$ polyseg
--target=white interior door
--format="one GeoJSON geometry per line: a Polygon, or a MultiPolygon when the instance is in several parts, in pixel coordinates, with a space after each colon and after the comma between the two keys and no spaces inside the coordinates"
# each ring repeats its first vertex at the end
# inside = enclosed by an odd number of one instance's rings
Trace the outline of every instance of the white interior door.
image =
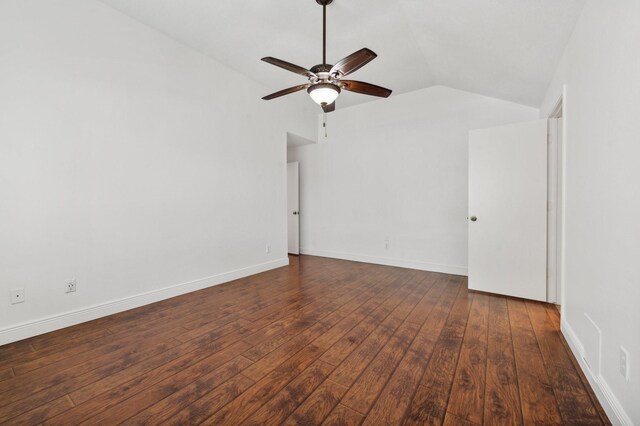
{"type": "Polygon", "coordinates": [[[537,300],[546,301],[547,199],[547,120],[537,121],[470,131],[469,150],[469,288],[477,290],[537,300]]]}
{"type": "Polygon", "coordinates": [[[288,242],[288,252],[292,254],[299,254],[299,162],[287,163],[287,200],[288,242]]]}

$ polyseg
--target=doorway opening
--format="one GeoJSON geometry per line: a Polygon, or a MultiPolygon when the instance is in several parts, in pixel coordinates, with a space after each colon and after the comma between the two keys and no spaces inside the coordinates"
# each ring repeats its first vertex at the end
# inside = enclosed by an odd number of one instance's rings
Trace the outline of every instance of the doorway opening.
{"type": "Polygon", "coordinates": [[[548,215],[547,226],[547,301],[561,308],[563,296],[563,268],[564,202],[564,166],[565,162],[564,95],[558,100],[548,119],[548,196],[547,211],[548,215]]]}

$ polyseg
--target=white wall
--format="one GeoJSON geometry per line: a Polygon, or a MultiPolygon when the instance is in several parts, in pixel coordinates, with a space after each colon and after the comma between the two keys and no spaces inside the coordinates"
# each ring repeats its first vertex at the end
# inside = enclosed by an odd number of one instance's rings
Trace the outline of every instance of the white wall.
{"type": "Polygon", "coordinates": [[[468,130],[536,119],[540,113],[537,109],[441,86],[437,86],[344,109],[339,108],[327,116],[329,137],[316,144],[289,149],[289,161],[300,161],[301,227],[301,251],[306,253],[461,274],[467,270],[468,130]],[[385,238],[389,236],[389,250],[385,249],[385,238]]]}
{"type": "Polygon", "coordinates": [[[640,3],[636,0],[622,0],[614,2],[588,1],[542,106],[542,115],[547,116],[566,84],[565,121],[566,136],[565,197],[565,244],[563,330],[579,358],[586,356],[592,369],[586,371],[614,423],[640,424],[640,269],[640,166],[640,53],[640,3]],[[622,344],[630,353],[630,380],[626,381],[619,372],[619,348],[622,344]],[[592,319],[602,333],[598,343],[598,332],[585,315],[592,319]]]}
{"type": "Polygon", "coordinates": [[[0,10],[0,344],[59,327],[209,285],[286,263],[286,131],[314,139],[317,116],[286,108],[286,103],[268,104],[259,98],[269,91],[232,70],[183,46],[95,0],[2,0],[0,10]],[[25,287],[26,303],[9,305],[9,290],[25,287]],[[65,282],[76,277],[78,292],[65,295],[65,282]],[[266,254],[265,245],[271,243],[271,254],[266,254]]]}

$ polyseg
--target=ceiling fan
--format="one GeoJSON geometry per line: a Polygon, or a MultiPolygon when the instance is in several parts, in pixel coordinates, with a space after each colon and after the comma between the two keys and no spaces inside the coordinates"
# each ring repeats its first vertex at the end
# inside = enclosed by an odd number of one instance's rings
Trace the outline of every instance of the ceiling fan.
{"type": "Polygon", "coordinates": [[[314,66],[308,70],[304,68],[282,60],[271,57],[262,58],[263,61],[308,78],[309,82],[279,91],[264,97],[262,99],[269,100],[306,89],[312,99],[321,106],[324,112],[330,112],[335,110],[335,101],[343,89],[349,91],[372,96],[387,97],[391,94],[391,90],[373,84],[350,80],[344,80],[343,78],[359,69],[377,57],[375,53],[369,49],[364,48],[346,57],[333,65],[327,64],[326,57],[326,7],[334,0],[316,0],[317,3],[323,7],[323,63],[314,66]]]}

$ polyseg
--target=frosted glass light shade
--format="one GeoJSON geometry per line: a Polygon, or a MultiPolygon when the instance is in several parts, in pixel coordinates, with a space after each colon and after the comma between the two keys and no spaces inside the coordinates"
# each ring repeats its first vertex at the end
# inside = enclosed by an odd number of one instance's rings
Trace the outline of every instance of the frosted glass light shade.
{"type": "Polygon", "coordinates": [[[308,92],[311,97],[316,103],[320,105],[324,104],[328,105],[334,102],[338,97],[340,93],[340,88],[334,84],[328,83],[320,83],[313,86],[309,87],[308,92]]]}

